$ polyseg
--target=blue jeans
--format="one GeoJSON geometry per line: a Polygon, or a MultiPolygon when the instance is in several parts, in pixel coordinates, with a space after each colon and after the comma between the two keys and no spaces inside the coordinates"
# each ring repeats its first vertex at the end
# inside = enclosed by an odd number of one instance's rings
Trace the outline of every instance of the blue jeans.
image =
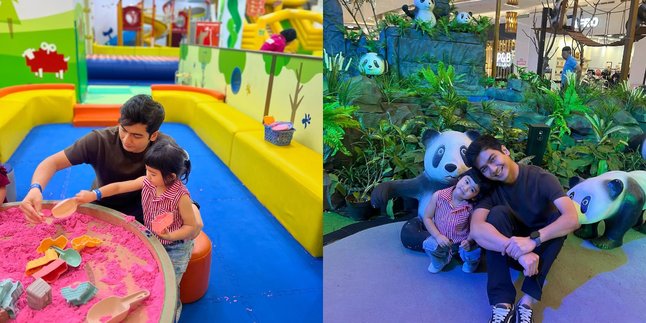
{"type": "Polygon", "coordinates": [[[176,322],[178,321],[181,313],[182,308],[182,304],[180,298],[179,287],[181,279],[188,265],[192,252],[194,244],[194,240],[189,240],[185,241],[178,241],[170,245],[163,245],[168,254],[171,260],[174,270],[176,278],[177,288],[177,297],[176,318],[176,322]]]}
{"type": "Polygon", "coordinates": [[[443,262],[447,263],[451,261],[453,255],[457,253],[459,254],[461,259],[465,262],[472,264],[478,263],[480,261],[481,253],[481,248],[476,245],[472,249],[468,251],[461,247],[459,243],[454,243],[451,247],[439,246],[436,240],[430,235],[423,243],[423,247],[426,253],[431,257],[443,262]]]}

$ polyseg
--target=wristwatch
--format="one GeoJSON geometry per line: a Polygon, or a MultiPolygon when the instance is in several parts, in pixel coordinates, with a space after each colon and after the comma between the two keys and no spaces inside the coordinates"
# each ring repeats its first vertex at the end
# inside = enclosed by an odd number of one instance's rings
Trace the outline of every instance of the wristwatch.
{"type": "Polygon", "coordinates": [[[531,232],[529,237],[536,243],[536,247],[540,246],[541,244],[540,232],[538,231],[534,231],[532,232],[531,232]]]}

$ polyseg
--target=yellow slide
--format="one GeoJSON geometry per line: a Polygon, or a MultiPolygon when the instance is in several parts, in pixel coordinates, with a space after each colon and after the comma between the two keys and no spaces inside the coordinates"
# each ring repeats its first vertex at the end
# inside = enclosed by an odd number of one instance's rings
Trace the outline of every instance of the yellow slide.
{"type": "Polygon", "coordinates": [[[144,24],[152,25],[152,31],[148,32],[143,35],[144,39],[144,43],[149,46],[151,41],[151,32],[153,36],[154,34],[154,39],[158,39],[166,36],[167,31],[168,27],[165,23],[157,19],[153,20],[152,15],[144,14],[143,18],[144,24]]]}

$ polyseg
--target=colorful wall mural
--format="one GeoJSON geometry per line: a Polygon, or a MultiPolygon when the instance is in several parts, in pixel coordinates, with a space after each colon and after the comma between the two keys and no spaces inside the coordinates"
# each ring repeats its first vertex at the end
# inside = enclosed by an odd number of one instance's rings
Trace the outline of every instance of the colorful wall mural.
{"type": "Polygon", "coordinates": [[[226,93],[226,102],[261,123],[264,115],[271,115],[282,121],[292,121],[296,130],[293,139],[322,154],[322,59],[317,57],[290,55],[266,52],[261,52],[193,46],[181,46],[179,69],[181,77],[178,83],[217,90],[226,93]]]}
{"type": "Polygon", "coordinates": [[[222,24],[220,31],[220,40],[219,47],[224,48],[234,48],[238,49],[241,48],[243,23],[245,22],[246,1],[230,0],[222,0],[220,3],[219,13],[218,17],[222,24]]]}
{"type": "MultiPolygon", "coordinates": [[[[79,88],[84,88],[87,83],[86,71],[84,65],[79,69],[77,52],[82,51],[83,61],[85,52],[82,38],[79,46],[77,42],[77,32],[74,26],[78,19],[82,21],[82,1],[67,0],[55,1],[21,0],[0,0],[0,63],[0,87],[24,84],[51,83],[73,83],[79,88]],[[80,86],[81,81],[85,84],[80,86]]],[[[78,28],[85,28],[81,22],[78,28]]]]}

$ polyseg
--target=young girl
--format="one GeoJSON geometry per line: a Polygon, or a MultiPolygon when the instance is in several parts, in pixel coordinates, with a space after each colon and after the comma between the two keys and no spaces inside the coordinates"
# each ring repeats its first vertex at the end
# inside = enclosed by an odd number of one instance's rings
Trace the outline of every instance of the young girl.
{"type": "MultiPolygon", "coordinates": [[[[194,243],[191,237],[196,225],[196,221],[189,192],[183,183],[187,182],[191,167],[186,152],[174,143],[166,139],[160,139],[151,146],[144,156],[144,162],[146,169],[146,175],[134,180],[114,183],[89,191],[81,191],[75,196],[78,203],[89,203],[110,196],[142,189],[142,203],[145,227],[152,231],[152,223],[155,217],[169,212],[173,214],[173,222],[161,232],[154,232],[170,256],[175,272],[178,287],[190,259],[194,243]]],[[[177,320],[181,311],[181,303],[178,295],[177,320]]]]}
{"type": "Polygon", "coordinates": [[[7,172],[3,165],[0,165],[0,204],[8,202],[7,201],[6,197],[7,193],[7,190],[6,185],[7,187],[10,183],[7,173],[7,172]]]}
{"type": "Polygon", "coordinates": [[[473,199],[477,197],[479,193],[485,190],[486,181],[480,176],[476,170],[470,169],[459,176],[457,185],[435,192],[432,197],[424,213],[423,221],[426,228],[431,235],[423,242],[423,248],[432,260],[427,270],[433,274],[441,271],[451,260],[453,254],[458,253],[464,262],[462,268],[464,272],[471,273],[475,271],[480,261],[481,250],[469,236],[469,225],[473,199]]]}

